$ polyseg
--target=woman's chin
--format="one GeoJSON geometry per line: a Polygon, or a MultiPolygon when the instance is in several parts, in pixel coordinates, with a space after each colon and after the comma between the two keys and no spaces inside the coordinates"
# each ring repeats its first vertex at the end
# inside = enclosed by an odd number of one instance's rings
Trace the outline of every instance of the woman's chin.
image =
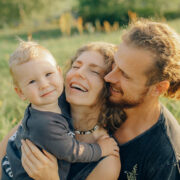
{"type": "Polygon", "coordinates": [[[66,95],[67,99],[77,99],[79,102],[80,98],[88,99],[89,93],[88,92],[84,92],[76,89],[68,89],[70,90],[66,90],[66,95]]]}
{"type": "Polygon", "coordinates": [[[69,104],[74,106],[78,106],[91,107],[96,106],[97,102],[97,100],[95,99],[85,97],[79,96],[67,96],[67,97],[66,99],[69,104]]]}

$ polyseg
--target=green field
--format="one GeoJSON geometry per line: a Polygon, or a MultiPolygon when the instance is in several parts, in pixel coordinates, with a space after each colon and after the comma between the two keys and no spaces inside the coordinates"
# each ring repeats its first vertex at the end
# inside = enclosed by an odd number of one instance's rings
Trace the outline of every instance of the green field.
{"type": "MultiPolygon", "coordinates": [[[[22,102],[17,96],[14,91],[11,79],[8,68],[8,60],[10,55],[17,46],[19,42],[15,39],[17,35],[25,40],[27,39],[27,30],[13,30],[7,29],[5,30],[0,30],[0,93],[0,141],[6,133],[16,124],[17,124],[20,119],[22,119],[24,110],[27,104],[26,102],[22,102]]],[[[75,53],[76,49],[80,47],[80,46],[89,42],[96,41],[104,41],[118,44],[121,40],[121,36],[122,30],[106,34],[104,33],[98,33],[78,35],[74,35],[70,37],[61,36],[58,27],[49,27],[51,28],[46,27],[46,28],[36,30],[32,35],[33,39],[50,50],[60,65],[63,66],[68,59],[75,53]]],[[[176,100],[176,102],[162,98],[162,101],[169,109],[175,116],[180,123],[180,102],[176,100]]],[[[168,23],[180,33],[180,24],[180,20],[176,20],[168,23]]]]}

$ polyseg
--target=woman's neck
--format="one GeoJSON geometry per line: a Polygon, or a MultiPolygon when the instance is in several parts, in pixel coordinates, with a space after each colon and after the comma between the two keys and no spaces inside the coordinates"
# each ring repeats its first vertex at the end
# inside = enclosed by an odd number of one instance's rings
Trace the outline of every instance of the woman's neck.
{"type": "Polygon", "coordinates": [[[95,127],[94,126],[98,123],[98,117],[100,112],[100,108],[96,106],[92,107],[82,106],[71,105],[71,114],[73,121],[73,125],[76,130],[82,131],[86,131],[91,129],[95,127]]]}

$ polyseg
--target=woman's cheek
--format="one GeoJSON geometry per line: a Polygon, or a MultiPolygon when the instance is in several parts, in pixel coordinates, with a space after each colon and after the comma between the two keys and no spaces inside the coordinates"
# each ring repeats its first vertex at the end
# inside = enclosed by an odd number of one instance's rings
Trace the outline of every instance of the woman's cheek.
{"type": "Polygon", "coordinates": [[[101,79],[98,80],[93,82],[96,82],[94,89],[96,89],[97,93],[97,97],[103,90],[104,85],[104,81],[101,79]]]}
{"type": "Polygon", "coordinates": [[[69,71],[68,72],[65,77],[65,84],[67,84],[70,80],[72,78],[72,74],[71,70],[69,71]]]}

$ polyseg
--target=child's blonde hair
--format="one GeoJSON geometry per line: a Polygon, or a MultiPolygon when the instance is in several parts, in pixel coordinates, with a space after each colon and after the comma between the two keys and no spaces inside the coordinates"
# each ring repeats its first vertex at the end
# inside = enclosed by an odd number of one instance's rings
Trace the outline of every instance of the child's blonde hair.
{"type": "Polygon", "coordinates": [[[18,65],[20,65],[29,62],[29,61],[34,59],[42,54],[42,51],[46,52],[51,56],[54,61],[55,65],[56,63],[56,62],[53,57],[51,53],[45,48],[38,44],[38,43],[31,41],[25,42],[27,41],[20,40],[19,46],[18,47],[13,53],[10,57],[9,62],[10,73],[11,73],[14,85],[18,85],[13,69],[15,67],[18,65]]]}

